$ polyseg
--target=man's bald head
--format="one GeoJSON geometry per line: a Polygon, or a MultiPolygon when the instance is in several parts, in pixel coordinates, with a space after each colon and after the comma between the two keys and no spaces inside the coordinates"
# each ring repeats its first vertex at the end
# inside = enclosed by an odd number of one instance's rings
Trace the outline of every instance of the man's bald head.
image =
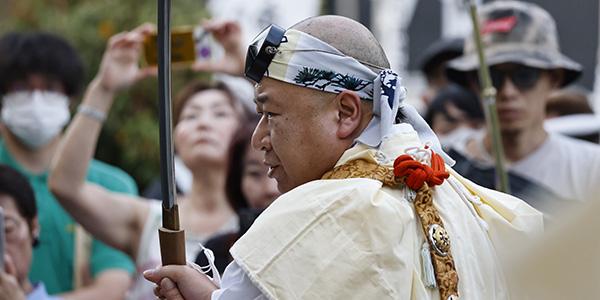
{"type": "MultiPolygon", "coordinates": [[[[291,28],[301,31],[317,38],[327,43],[346,55],[367,63],[385,68],[389,68],[389,62],[381,46],[370,31],[370,30],[358,22],[347,17],[331,15],[311,17],[292,26],[291,28]]],[[[375,72],[380,70],[367,66],[375,72]]]]}

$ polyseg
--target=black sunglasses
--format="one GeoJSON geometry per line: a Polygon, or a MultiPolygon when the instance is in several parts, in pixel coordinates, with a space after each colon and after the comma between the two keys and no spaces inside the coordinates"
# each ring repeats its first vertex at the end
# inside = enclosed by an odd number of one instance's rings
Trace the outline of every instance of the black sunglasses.
{"type": "MultiPolygon", "coordinates": [[[[517,88],[524,90],[529,89],[535,86],[541,75],[542,71],[541,69],[525,66],[517,66],[516,68],[509,70],[504,71],[498,70],[492,66],[490,69],[490,76],[492,80],[492,84],[497,90],[501,89],[504,83],[504,78],[508,76],[508,77],[517,88]]],[[[474,77],[478,85],[480,84],[478,76],[475,73],[473,77],[474,77]]]]}
{"type": "Polygon", "coordinates": [[[276,53],[285,33],[285,29],[281,28],[274,24],[272,24],[259,33],[250,44],[248,48],[245,66],[245,76],[250,79],[259,83],[276,53]]]}

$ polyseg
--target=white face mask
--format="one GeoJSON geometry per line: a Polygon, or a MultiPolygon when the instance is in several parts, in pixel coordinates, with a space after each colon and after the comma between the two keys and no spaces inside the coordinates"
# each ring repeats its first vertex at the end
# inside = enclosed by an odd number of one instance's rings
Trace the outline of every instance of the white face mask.
{"type": "Polygon", "coordinates": [[[49,142],[60,133],[62,129],[70,120],[69,99],[66,95],[57,92],[43,91],[36,90],[32,92],[28,91],[16,92],[5,95],[2,100],[2,107],[1,116],[3,124],[22,142],[33,149],[38,149],[49,142]]]}

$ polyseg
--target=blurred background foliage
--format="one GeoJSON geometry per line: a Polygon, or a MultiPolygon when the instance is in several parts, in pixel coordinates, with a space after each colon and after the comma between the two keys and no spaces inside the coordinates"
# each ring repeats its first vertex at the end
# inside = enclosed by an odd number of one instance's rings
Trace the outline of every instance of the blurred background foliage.
{"type": "MultiPolygon", "coordinates": [[[[130,30],[145,22],[157,23],[157,0],[139,0],[135,1],[103,0],[0,0],[0,36],[12,31],[22,31],[43,30],[58,34],[70,41],[79,52],[87,67],[86,76],[87,84],[94,77],[97,71],[108,39],[118,32],[130,30]]],[[[96,158],[107,163],[120,167],[134,177],[141,191],[159,174],[158,87],[157,78],[150,78],[141,82],[128,91],[121,93],[118,97],[105,124],[98,143],[96,158]]],[[[200,20],[209,17],[204,0],[178,0],[172,2],[171,17],[173,26],[197,24],[200,20]]],[[[189,70],[174,69],[172,77],[172,92],[173,98],[183,86],[192,79],[198,77],[209,78],[207,74],[196,73],[189,70]]],[[[82,95],[73,103],[72,108],[76,107],[82,95]]]]}

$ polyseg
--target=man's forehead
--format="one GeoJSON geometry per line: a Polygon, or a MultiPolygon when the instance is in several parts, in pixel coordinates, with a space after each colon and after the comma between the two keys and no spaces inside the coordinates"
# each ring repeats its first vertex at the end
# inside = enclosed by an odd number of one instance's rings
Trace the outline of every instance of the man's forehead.
{"type": "Polygon", "coordinates": [[[265,95],[264,94],[264,89],[262,89],[260,83],[256,83],[255,85],[254,92],[254,103],[258,106],[259,106],[263,105],[266,101],[267,100],[265,95]]]}
{"type": "Polygon", "coordinates": [[[260,82],[255,84],[254,98],[254,102],[258,105],[262,105],[268,102],[273,102],[274,97],[270,96],[276,93],[282,88],[282,84],[278,84],[278,81],[267,77],[264,77],[260,82]]]}

